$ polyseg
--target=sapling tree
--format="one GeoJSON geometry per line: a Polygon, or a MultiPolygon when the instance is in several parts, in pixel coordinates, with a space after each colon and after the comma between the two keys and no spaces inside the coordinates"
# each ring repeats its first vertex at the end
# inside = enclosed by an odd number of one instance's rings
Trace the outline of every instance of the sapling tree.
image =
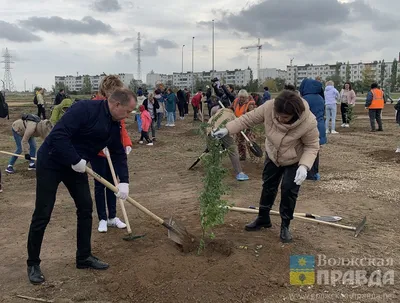
{"type": "MultiPolygon", "coordinates": [[[[223,182],[227,171],[222,165],[222,161],[226,154],[222,145],[221,141],[214,138],[208,134],[210,129],[214,129],[214,123],[204,123],[201,127],[201,133],[206,139],[208,153],[202,157],[202,161],[205,172],[205,175],[202,180],[204,187],[199,197],[200,205],[200,217],[202,232],[202,237],[200,241],[199,253],[205,248],[205,239],[208,235],[212,240],[215,236],[212,230],[214,227],[223,224],[225,215],[228,211],[228,202],[222,199],[222,197],[226,192],[226,187],[223,182]]],[[[227,121],[223,121],[219,126],[221,128],[226,125],[227,121]]],[[[222,112],[215,117],[214,121],[218,120],[222,114],[222,112]]]]}

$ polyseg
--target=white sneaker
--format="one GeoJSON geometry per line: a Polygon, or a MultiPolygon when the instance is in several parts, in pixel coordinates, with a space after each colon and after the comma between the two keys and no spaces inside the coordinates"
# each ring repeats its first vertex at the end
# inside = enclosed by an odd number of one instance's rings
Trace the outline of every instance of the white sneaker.
{"type": "Polygon", "coordinates": [[[139,144],[143,144],[144,142],[143,141],[139,141],[139,144]]]}
{"type": "Polygon", "coordinates": [[[400,147],[398,148],[397,148],[395,152],[398,153],[400,153],[400,147]]]}
{"type": "Polygon", "coordinates": [[[338,134],[340,133],[334,130],[333,131],[332,129],[331,134],[338,134]]]}
{"type": "Polygon", "coordinates": [[[153,142],[151,142],[146,145],[148,146],[153,146],[153,142]]]}
{"type": "Polygon", "coordinates": [[[326,131],[326,134],[329,134],[330,132],[328,128],[326,131]]]}
{"type": "Polygon", "coordinates": [[[345,128],[349,128],[349,124],[345,124],[344,128],[345,126],[345,128]]]}
{"type": "Polygon", "coordinates": [[[171,125],[169,124],[164,125],[168,127],[171,125]]]}
{"type": "Polygon", "coordinates": [[[111,227],[116,227],[120,229],[122,229],[126,228],[126,224],[120,220],[120,219],[116,217],[117,218],[109,219],[108,218],[107,225],[111,227]]]}
{"type": "Polygon", "coordinates": [[[170,124],[172,125],[168,125],[171,127],[175,127],[175,124],[170,124]]]}
{"type": "Polygon", "coordinates": [[[345,123],[341,125],[342,128],[346,127],[346,124],[345,123]]]}
{"type": "Polygon", "coordinates": [[[98,230],[101,233],[106,233],[107,231],[107,221],[105,220],[100,220],[98,230]]]}

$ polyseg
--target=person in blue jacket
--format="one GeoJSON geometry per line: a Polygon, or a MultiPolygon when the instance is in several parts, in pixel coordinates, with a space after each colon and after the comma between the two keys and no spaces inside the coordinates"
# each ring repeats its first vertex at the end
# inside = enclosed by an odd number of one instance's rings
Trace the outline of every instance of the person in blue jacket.
{"type": "Polygon", "coordinates": [[[28,278],[32,284],[42,284],[45,280],[40,268],[40,252],[45,230],[49,222],[56,198],[57,189],[61,181],[66,186],[75,203],[77,210],[77,238],[76,267],[80,269],[89,268],[100,270],[108,269],[108,264],[101,261],[91,254],[92,214],[93,206],[87,174],[85,172],[87,162],[96,157],[98,153],[107,146],[117,173],[120,179],[117,196],[122,199],[126,199],[129,193],[129,176],[126,153],[120,138],[120,121],[128,117],[136,106],[136,95],[126,88],[119,88],[112,94],[108,100],[95,101],[89,100],[82,100],[72,105],[55,126],[45,140],[37,153],[36,185],[36,203],[29,231],[27,248],[28,252],[28,278]]]}
{"type": "MultiPolygon", "coordinates": [[[[314,115],[316,117],[319,136],[320,145],[323,145],[327,143],[326,129],[324,116],[325,110],[325,104],[324,100],[321,95],[321,91],[323,91],[321,82],[313,79],[305,78],[301,83],[299,91],[303,99],[305,99],[308,103],[311,111],[314,115]]],[[[307,180],[320,180],[319,167],[319,152],[312,168],[308,173],[307,180]]]]}

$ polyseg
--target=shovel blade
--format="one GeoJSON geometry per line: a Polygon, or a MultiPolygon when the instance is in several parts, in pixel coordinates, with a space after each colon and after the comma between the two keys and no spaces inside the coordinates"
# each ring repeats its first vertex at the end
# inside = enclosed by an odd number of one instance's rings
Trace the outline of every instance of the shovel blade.
{"type": "Polygon", "coordinates": [[[263,152],[261,148],[257,143],[253,142],[251,142],[250,147],[250,151],[257,157],[261,158],[263,156],[263,152]]]}
{"type": "Polygon", "coordinates": [[[355,233],[355,237],[359,237],[358,236],[364,228],[366,224],[367,217],[365,216],[362,221],[356,228],[355,233]]]}
{"type": "Polygon", "coordinates": [[[168,233],[168,237],[174,242],[180,245],[184,245],[183,244],[189,237],[189,235],[185,227],[176,220],[172,217],[169,219],[168,226],[169,224],[168,233]]]}

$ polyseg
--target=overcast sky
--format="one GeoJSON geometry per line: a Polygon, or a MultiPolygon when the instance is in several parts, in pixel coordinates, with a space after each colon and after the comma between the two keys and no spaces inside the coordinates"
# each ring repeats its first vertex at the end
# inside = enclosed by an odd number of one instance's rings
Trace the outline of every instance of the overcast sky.
{"type": "MultiPolygon", "coordinates": [[[[262,54],[262,67],[286,68],[292,57],[295,64],[317,63],[333,63],[347,60],[354,62],[384,59],[392,61],[400,49],[400,20],[394,13],[400,11],[400,0],[358,0],[354,1],[322,0],[268,0],[264,1],[220,0],[171,0],[167,1],[155,0],[138,1],[122,0],[43,0],[39,1],[25,0],[0,0],[0,37],[1,49],[8,47],[14,56],[12,75],[16,89],[23,90],[25,78],[29,89],[36,84],[50,89],[56,75],[115,73],[137,73],[136,37],[139,31],[142,36],[142,80],[151,69],[158,73],[180,72],[182,47],[184,43],[184,71],[191,71],[192,37],[195,36],[194,71],[210,70],[212,66],[212,31],[211,20],[215,18],[215,69],[220,70],[250,67],[256,69],[257,49],[241,50],[243,46],[255,45],[259,37],[264,46],[262,54]]],[[[1,70],[0,78],[2,79],[5,71],[1,70]]]]}

